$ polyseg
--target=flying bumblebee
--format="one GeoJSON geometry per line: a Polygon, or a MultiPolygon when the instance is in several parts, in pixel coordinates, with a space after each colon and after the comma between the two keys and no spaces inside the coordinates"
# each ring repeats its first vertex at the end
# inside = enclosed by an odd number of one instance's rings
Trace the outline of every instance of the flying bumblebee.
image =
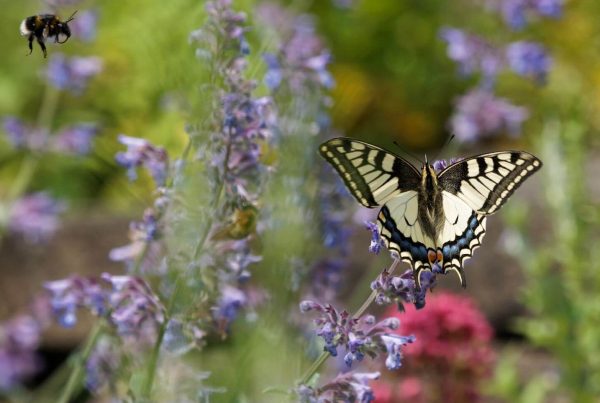
{"type": "Polygon", "coordinates": [[[43,52],[44,58],[47,58],[47,52],[45,44],[45,39],[55,37],[55,43],[64,43],[70,38],[71,32],[67,22],[72,21],[77,11],[75,11],[69,18],[69,19],[63,22],[56,15],[50,14],[46,14],[31,16],[22,21],[20,27],[20,32],[22,36],[28,36],[30,55],[33,50],[32,42],[35,37],[43,52]]]}

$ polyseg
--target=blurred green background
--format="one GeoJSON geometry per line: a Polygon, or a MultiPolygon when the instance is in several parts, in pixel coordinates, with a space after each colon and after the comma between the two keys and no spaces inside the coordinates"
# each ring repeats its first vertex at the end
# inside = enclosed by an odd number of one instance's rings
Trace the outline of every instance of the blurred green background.
{"type": "MultiPolygon", "coordinates": [[[[444,155],[467,155],[480,151],[512,148],[527,149],[540,156],[548,168],[530,192],[544,199],[541,215],[533,218],[522,200],[494,223],[507,222],[522,248],[515,258],[524,271],[519,280],[521,287],[510,295],[521,302],[519,313],[527,312],[530,321],[502,323],[502,330],[534,344],[560,364],[570,391],[589,390],[578,397],[586,402],[598,389],[590,385],[598,380],[600,344],[598,321],[600,274],[597,257],[600,187],[597,179],[600,118],[600,1],[566,1],[563,16],[557,20],[535,20],[519,32],[509,30],[497,14],[486,10],[478,0],[441,1],[437,0],[356,0],[350,8],[340,7],[329,1],[283,2],[291,8],[314,14],[317,26],[333,56],[331,70],[336,81],[331,112],[334,126],[346,135],[393,149],[394,140],[413,152],[434,154],[449,137],[448,122],[455,99],[477,84],[477,78],[460,78],[455,64],[446,55],[446,45],[439,39],[439,30],[446,26],[459,27],[500,43],[518,40],[541,41],[552,56],[553,64],[546,85],[541,86],[508,73],[499,77],[495,93],[529,109],[530,115],[519,138],[499,136],[474,144],[453,143],[445,150],[444,155]]],[[[204,22],[203,2],[186,0],[159,1],[147,0],[87,2],[61,8],[63,18],[76,9],[95,9],[100,13],[96,40],[86,44],[74,38],[62,45],[48,45],[49,59],[44,59],[36,43],[29,57],[26,40],[17,31],[22,19],[49,9],[38,1],[1,1],[0,116],[14,115],[32,123],[37,119],[45,90],[44,69],[53,54],[100,56],[104,68],[81,97],[62,92],[57,102],[53,128],[80,121],[97,122],[101,128],[90,157],[43,156],[28,190],[46,190],[70,203],[67,221],[76,225],[90,215],[138,217],[152,199],[152,179],[143,174],[141,180],[131,184],[114,161],[114,154],[123,148],[115,141],[119,133],[143,137],[179,156],[186,142],[185,126],[202,118],[197,113],[205,107],[201,85],[206,75],[188,42],[188,34],[204,22]]],[[[269,347],[260,343],[260,332],[232,342],[234,351],[222,356],[218,348],[208,352],[206,358],[221,357],[213,371],[227,375],[232,357],[243,360],[249,350],[255,356],[269,354],[269,347]]],[[[548,383],[528,391],[512,374],[510,364],[502,367],[495,387],[498,396],[525,401],[548,387],[548,383]]],[[[0,138],[0,198],[7,194],[24,157],[0,138]]],[[[261,48],[257,32],[249,31],[255,65],[250,71],[258,76],[261,48]]],[[[506,304],[502,291],[484,288],[489,306],[506,304]]],[[[249,372],[227,385],[242,390],[254,383],[249,372]]],[[[246,0],[233,2],[251,16],[257,2],[246,0]]],[[[266,283],[278,283],[276,271],[264,274],[266,283]]],[[[15,302],[8,301],[0,313],[7,316],[15,302]]],[[[127,228],[121,224],[113,230],[124,234],[127,228]]],[[[483,246],[500,250],[500,244],[483,246]]],[[[371,262],[373,277],[378,269],[371,262]]],[[[494,273],[487,273],[492,285],[494,273]]],[[[357,305],[360,297],[349,299],[357,305]]],[[[293,348],[293,343],[278,352],[293,348]]],[[[284,379],[293,375],[279,374],[284,379]]]]}

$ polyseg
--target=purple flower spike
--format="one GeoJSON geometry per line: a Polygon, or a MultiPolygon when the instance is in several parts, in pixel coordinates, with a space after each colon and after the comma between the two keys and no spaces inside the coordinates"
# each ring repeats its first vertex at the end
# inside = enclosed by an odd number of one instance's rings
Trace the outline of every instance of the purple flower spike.
{"type": "Polygon", "coordinates": [[[22,120],[18,118],[12,116],[8,116],[3,119],[3,127],[10,141],[15,148],[20,148],[24,147],[27,141],[27,130],[22,120]]]}
{"type": "Polygon", "coordinates": [[[72,19],[74,20],[68,23],[71,30],[72,36],[82,41],[86,42],[90,42],[94,40],[96,36],[97,24],[99,16],[97,11],[89,10],[84,10],[77,13],[76,18],[72,19]]]}
{"type": "Polygon", "coordinates": [[[62,54],[56,54],[49,63],[46,75],[50,83],[60,90],[67,90],[77,95],[81,94],[85,89],[90,79],[99,74],[102,70],[102,60],[97,57],[75,57],[68,59],[62,54]]]}
{"type": "Polygon", "coordinates": [[[156,147],[146,140],[141,138],[137,138],[124,135],[120,135],[118,141],[127,146],[127,152],[119,152],[116,156],[116,161],[121,165],[126,168],[130,180],[134,181],[137,177],[136,168],[143,165],[150,173],[154,179],[157,186],[164,186],[167,178],[168,162],[168,156],[166,150],[160,147],[156,147]]]}
{"type": "Polygon", "coordinates": [[[419,292],[416,288],[412,269],[408,269],[401,276],[393,276],[384,270],[377,279],[371,283],[371,288],[377,291],[376,302],[381,305],[396,302],[401,308],[403,303],[413,303],[418,310],[425,305],[425,299],[427,290],[432,289],[436,283],[436,273],[429,271],[421,271],[421,288],[419,292]]]}
{"type": "Polygon", "coordinates": [[[40,323],[30,316],[25,315],[21,315],[0,324],[0,393],[11,390],[36,373],[40,368],[40,362],[35,352],[39,344],[42,327],[40,323]]]}
{"type": "Polygon", "coordinates": [[[379,231],[377,224],[370,222],[365,222],[367,229],[371,231],[372,235],[371,242],[369,248],[369,252],[379,254],[383,244],[379,231]]]}
{"type": "Polygon", "coordinates": [[[449,160],[445,160],[443,159],[434,161],[432,165],[436,173],[438,174],[449,166],[453,164],[462,160],[463,158],[459,157],[457,158],[452,158],[449,160]]]}
{"type": "Polygon", "coordinates": [[[447,43],[447,54],[450,59],[458,63],[462,75],[469,75],[480,72],[488,83],[488,85],[492,83],[496,76],[504,66],[504,59],[501,50],[493,46],[483,39],[477,36],[469,34],[461,30],[452,28],[443,28],[440,33],[441,38],[447,43]]]}
{"type": "Polygon", "coordinates": [[[158,328],[165,320],[164,315],[165,310],[159,299],[153,292],[146,282],[140,278],[131,276],[113,276],[107,273],[102,273],[102,279],[113,287],[109,295],[110,314],[109,319],[115,326],[119,334],[123,336],[130,336],[134,338],[142,337],[143,341],[151,343],[155,338],[157,334],[158,328]]]}
{"type": "Polygon", "coordinates": [[[11,206],[9,214],[9,227],[12,232],[17,233],[23,236],[28,240],[32,242],[39,242],[47,240],[59,227],[59,221],[58,216],[64,209],[64,205],[41,192],[26,196],[18,200],[11,206]]]}
{"type": "Polygon", "coordinates": [[[525,108],[513,105],[505,99],[497,98],[491,93],[485,90],[479,89],[475,89],[456,100],[456,111],[450,122],[451,129],[461,141],[474,141],[478,139],[492,136],[507,130],[512,135],[519,134],[523,121],[527,118],[528,114],[525,108]]]}
{"type": "Polygon", "coordinates": [[[400,336],[391,334],[389,335],[382,335],[381,338],[385,345],[388,355],[386,359],[386,367],[391,370],[395,370],[401,367],[402,363],[401,362],[402,357],[401,348],[406,345],[415,341],[415,336],[400,336]]]}
{"type": "Polygon", "coordinates": [[[222,334],[226,333],[230,325],[237,316],[239,311],[247,302],[247,295],[240,289],[227,284],[224,284],[221,288],[221,296],[218,301],[217,306],[213,308],[213,317],[219,330],[222,334]]]}
{"type": "Polygon", "coordinates": [[[515,30],[519,30],[525,27],[531,17],[536,16],[546,17],[556,19],[561,17],[564,0],[492,0],[491,6],[502,14],[505,23],[515,30]]]}
{"type": "Polygon", "coordinates": [[[519,41],[511,44],[507,47],[506,54],[510,68],[516,73],[522,76],[534,78],[539,83],[544,83],[551,66],[551,60],[543,46],[533,42],[519,41]]]}
{"type": "Polygon", "coordinates": [[[57,151],[81,155],[88,154],[91,148],[93,139],[96,135],[98,131],[98,127],[93,124],[78,124],[65,129],[56,136],[53,143],[53,148],[57,151]]]}
{"type": "Polygon", "coordinates": [[[375,398],[373,391],[369,385],[370,381],[377,380],[380,376],[380,372],[364,373],[350,371],[337,376],[330,382],[317,389],[306,385],[300,385],[296,391],[301,403],[349,402],[366,403],[372,402],[375,398]]]}
{"type": "Polygon", "coordinates": [[[337,356],[339,347],[347,351],[343,358],[348,367],[355,361],[361,361],[365,355],[375,357],[378,352],[386,350],[386,342],[383,337],[399,327],[399,321],[395,318],[388,318],[376,323],[374,317],[369,315],[359,318],[351,317],[347,311],[337,311],[331,304],[324,305],[311,301],[302,301],[301,306],[301,311],[314,310],[320,312],[321,316],[314,321],[317,326],[316,335],[322,338],[325,343],[324,350],[328,352],[333,356],[337,356]]]}
{"type": "Polygon", "coordinates": [[[73,327],[77,322],[76,312],[78,308],[85,307],[89,309],[96,315],[102,315],[106,310],[106,294],[99,283],[96,280],[75,276],[67,279],[53,281],[45,283],[44,288],[50,293],[50,306],[59,323],[64,327],[73,327]]]}

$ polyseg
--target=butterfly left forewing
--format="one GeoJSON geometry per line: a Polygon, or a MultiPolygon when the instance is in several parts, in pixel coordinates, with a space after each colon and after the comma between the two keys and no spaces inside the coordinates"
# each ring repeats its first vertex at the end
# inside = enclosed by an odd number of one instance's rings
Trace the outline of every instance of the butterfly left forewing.
{"type": "Polygon", "coordinates": [[[364,206],[370,208],[379,206],[403,192],[416,189],[420,180],[420,175],[413,166],[402,158],[370,144],[346,138],[334,138],[322,144],[319,150],[324,159],[334,167],[355,199],[364,206]]]}
{"type": "Polygon", "coordinates": [[[450,166],[439,174],[439,181],[443,190],[457,196],[474,210],[483,215],[490,215],[498,210],[521,184],[525,179],[541,168],[542,164],[538,158],[526,152],[505,151],[485,154],[460,161],[450,166]]]}

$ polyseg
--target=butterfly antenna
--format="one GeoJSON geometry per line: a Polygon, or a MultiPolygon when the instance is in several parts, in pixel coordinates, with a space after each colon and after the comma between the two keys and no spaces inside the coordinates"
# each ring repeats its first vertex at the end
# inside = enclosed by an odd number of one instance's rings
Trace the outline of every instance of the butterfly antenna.
{"type": "Polygon", "coordinates": [[[75,10],[71,16],[64,22],[67,23],[73,20],[75,15],[78,11],[79,10],[75,10]]]}
{"type": "Polygon", "coordinates": [[[423,164],[423,161],[414,154],[410,152],[401,146],[397,141],[393,141],[393,144],[397,146],[403,153],[418,161],[422,164],[423,164]]]}

